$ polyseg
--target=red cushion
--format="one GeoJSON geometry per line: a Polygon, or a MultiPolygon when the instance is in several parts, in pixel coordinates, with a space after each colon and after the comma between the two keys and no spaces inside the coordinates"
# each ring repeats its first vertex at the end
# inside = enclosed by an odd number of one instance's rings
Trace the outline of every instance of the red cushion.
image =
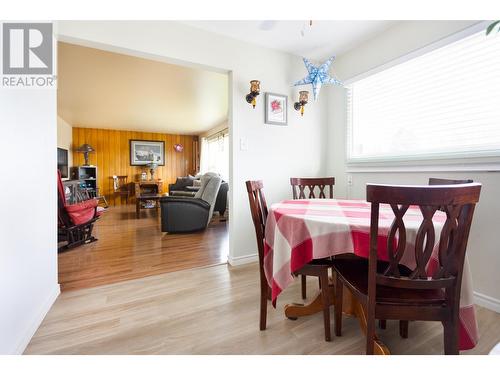
{"type": "Polygon", "coordinates": [[[83,224],[93,219],[95,214],[98,201],[97,199],[91,199],[82,202],[66,206],[65,208],[72,221],[76,225],[83,224]]]}

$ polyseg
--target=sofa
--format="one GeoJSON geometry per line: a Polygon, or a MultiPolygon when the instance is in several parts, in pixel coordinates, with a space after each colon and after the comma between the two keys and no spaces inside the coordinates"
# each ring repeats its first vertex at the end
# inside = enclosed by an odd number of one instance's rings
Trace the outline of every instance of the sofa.
{"type": "Polygon", "coordinates": [[[174,196],[165,196],[160,198],[161,214],[161,228],[162,232],[177,233],[198,231],[206,228],[212,218],[217,198],[222,180],[218,175],[207,173],[201,177],[201,185],[194,197],[174,196]]]}
{"type": "MultiPolygon", "coordinates": [[[[186,176],[184,177],[178,177],[174,184],[169,184],[169,196],[193,198],[200,189],[200,177],[196,176],[186,176]]],[[[224,215],[227,207],[227,195],[229,187],[228,183],[222,180],[218,195],[215,204],[214,211],[218,211],[222,217],[224,215]]]]}

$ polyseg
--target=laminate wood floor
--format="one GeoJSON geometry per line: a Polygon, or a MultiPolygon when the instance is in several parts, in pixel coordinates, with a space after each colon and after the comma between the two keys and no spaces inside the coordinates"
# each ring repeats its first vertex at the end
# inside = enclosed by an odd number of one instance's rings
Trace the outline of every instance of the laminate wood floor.
{"type": "MultiPolygon", "coordinates": [[[[344,317],[343,337],[334,337],[332,342],[324,342],[322,313],[292,321],[285,318],[283,312],[283,304],[300,300],[300,283],[296,282],[284,291],[278,302],[277,310],[268,305],[268,327],[266,331],[258,331],[259,306],[258,265],[252,264],[233,268],[225,265],[169,273],[92,288],[62,292],[26,349],[25,354],[364,354],[365,340],[354,318],[344,317]]],[[[378,332],[393,354],[443,354],[442,326],[438,323],[424,322],[411,322],[409,339],[400,339],[397,322],[389,321],[385,331],[378,332]]],[[[462,354],[487,354],[500,338],[500,314],[478,307],[477,314],[481,338],[477,347],[462,354]]],[[[308,294],[312,297],[317,289],[317,280],[309,277],[308,294]]]]}
{"type": "Polygon", "coordinates": [[[58,254],[59,280],[62,290],[68,290],[96,286],[186,269],[225,263],[228,255],[228,224],[216,215],[206,230],[200,232],[187,234],[168,234],[160,232],[160,211],[152,210],[141,210],[141,217],[136,220],[135,205],[111,207],[97,222],[94,231],[98,241],[58,254]]]}

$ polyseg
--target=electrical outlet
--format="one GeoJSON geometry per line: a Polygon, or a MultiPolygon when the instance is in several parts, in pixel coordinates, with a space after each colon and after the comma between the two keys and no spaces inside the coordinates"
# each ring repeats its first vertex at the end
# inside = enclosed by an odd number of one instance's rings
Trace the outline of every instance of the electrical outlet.
{"type": "Polygon", "coordinates": [[[352,179],[352,175],[347,175],[347,184],[350,186],[352,186],[353,182],[352,179]]]}

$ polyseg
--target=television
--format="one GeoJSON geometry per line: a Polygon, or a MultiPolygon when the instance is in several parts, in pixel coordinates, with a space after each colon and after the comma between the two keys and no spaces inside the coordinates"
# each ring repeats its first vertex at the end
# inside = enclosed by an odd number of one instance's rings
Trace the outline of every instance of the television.
{"type": "Polygon", "coordinates": [[[57,167],[61,174],[61,178],[68,178],[68,150],[61,148],[57,148],[57,167]]]}

